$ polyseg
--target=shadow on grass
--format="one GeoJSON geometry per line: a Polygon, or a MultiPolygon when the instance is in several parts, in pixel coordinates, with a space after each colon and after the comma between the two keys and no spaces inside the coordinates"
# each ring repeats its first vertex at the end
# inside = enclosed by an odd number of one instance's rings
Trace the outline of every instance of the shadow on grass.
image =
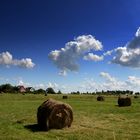
{"type": "Polygon", "coordinates": [[[31,125],[26,125],[23,127],[33,132],[45,131],[46,130],[42,130],[39,126],[38,124],[29,124],[31,125]]]}

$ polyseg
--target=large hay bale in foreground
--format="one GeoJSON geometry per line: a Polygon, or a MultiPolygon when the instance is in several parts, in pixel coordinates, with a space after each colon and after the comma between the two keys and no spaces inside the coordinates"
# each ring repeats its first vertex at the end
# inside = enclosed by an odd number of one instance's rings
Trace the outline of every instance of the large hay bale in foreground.
{"type": "Polygon", "coordinates": [[[37,119],[39,127],[43,130],[48,130],[53,128],[58,129],[60,129],[66,127],[70,127],[72,123],[73,119],[73,115],[72,108],[70,105],[57,101],[53,99],[48,99],[48,100],[44,102],[39,106],[37,114],[37,119]]]}
{"type": "Polygon", "coordinates": [[[99,95],[97,98],[97,101],[104,101],[104,99],[105,101],[104,96],[99,95]]]}
{"type": "Polygon", "coordinates": [[[118,99],[118,103],[119,107],[127,106],[131,106],[131,98],[129,97],[120,97],[119,95],[118,99]]]}

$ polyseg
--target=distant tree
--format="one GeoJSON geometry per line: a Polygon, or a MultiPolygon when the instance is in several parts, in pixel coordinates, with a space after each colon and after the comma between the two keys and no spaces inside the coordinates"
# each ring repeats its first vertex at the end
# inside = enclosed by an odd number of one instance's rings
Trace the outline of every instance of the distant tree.
{"type": "Polygon", "coordinates": [[[130,91],[130,95],[134,94],[133,93],[133,91],[130,91]]]}
{"type": "Polygon", "coordinates": [[[76,94],[80,94],[80,92],[78,90],[76,94]]]}
{"type": "Polygon", "coordinates": [[[49,94],[56,94],[53,88],[50,87],[46,89],[46,93],[49,94]]]}
{"type": "Polygon", "coordinates": [[[136,92],[135,95],[140,95],[140,93],[138,92],[136,92]]]}
{"type": "Polygon", "coordinates": [[[41,89],[36,90],[35,93],[36,94],[45,94],[47,92],[45,90],[40,88],[41,89]]]}
{"type": "Polygon", "coordinates": [[[79,95],[81,93],[78,91],[76,92],[71,92],[71,94],[79,95]]]}
{"type": "Polygon", "coordinates": [[[105,93],[103,89],[102,92],[103,95],[105,93]]]}
{"type": "Polygon", "coordinates": [[[19,88],[16,86],[14,86],[13,89],[13,93],[18,93],[19,92],[19,88]]]}
{"type": "Polygon", "coordinates": [[[10,84],[4,84],[0,86],[0,91],[6,93],[12,93],[13,91],[13,86],[10,84]]]}
{"type": "Polygon", "coordinates": [[[60,90],[56,93],[58,94],[62,94],[62,92],[60,90]]]}

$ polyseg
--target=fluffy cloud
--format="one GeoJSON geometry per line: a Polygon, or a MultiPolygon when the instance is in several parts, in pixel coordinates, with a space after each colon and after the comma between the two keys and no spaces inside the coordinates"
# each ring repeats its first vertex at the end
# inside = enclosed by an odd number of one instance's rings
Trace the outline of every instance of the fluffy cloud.
{"type": "Polygon", "coordinates": [[[136,33],[134,38],[123,47],[118,47],[116,50],[115,48],[116,56],[113,57],[112,63],[120,64],[120,65],[129,67],[138,68],[140,67],[140,28],[139,28],[136,33]]]}
{"type": "Polygon", "coordinates": [[[21,67],[26,68],[32,68],[36,65],[31,61],[33,60],[29,58],[21,59],[22,60],[13,59],[12,53],[11,55],[9,52],[2,52],[0,55],[0,65],[4,65],[8,66],[12,65],[21,67]]]}
{"type": "Polygon", "coordinates": [[[102,61],[104,57],[103,56],[99,56],[92,53],[88,53],[88,55],[86,55],[82,58],[85,60],[100,61],[102,61]]]}
{"type": "Polygon", "coordinates": [[[29,58],[25,58],[27,59],[16,60],[14,64],[21,67],[26,68],[32,68],[36,65],[31,61],[33,60],[29,58]]]}
{"type": "Polygon", "coordinates": [[[103,47],[101,42],[97,40],[91,35],[81,35],[83,36],[78,36],[78,37],[73,40],[75,41],[71,41],[65,44],[65,47],[60,49],[61,50],[55,50],[50,52],[49,57],[60,70],[62,74],[66,73],[68,71],[78,71],[79,66],[78,65],[78,59],[82,57],[91,51],[95,51],[102,50],[103,47]]]}
{"type": "Polygon", "coordinates": [[[11,54],[8,52],[4,52],[0,54],[0,64],[5,65],[9,65],[13,63],[13,59],[11,54]]]}

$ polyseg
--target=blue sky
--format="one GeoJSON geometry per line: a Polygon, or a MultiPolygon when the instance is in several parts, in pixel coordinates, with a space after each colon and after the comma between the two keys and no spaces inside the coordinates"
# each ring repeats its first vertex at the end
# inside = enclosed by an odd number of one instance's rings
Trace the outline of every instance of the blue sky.
{"type": "Polygon", "coordinates": [[[85,91],[106,90],[127,89],[139,91],[140,81],[140,74],[139,70],[140,64],[140,29],[139,31],[140,23],[139,17],[140,9],[140,4],[139,0],[80,0],[41,0],[43,1],[35,0],[12,0],[14,1],[7,0],[3,1],[0,1],[0,84],[9,83],[16,85],[21,84],[28,86],[33,86],[37,88],[46,88],[50,86],[57,90],[59,89],[66,93],[75,90],[85,91]],[[105,55],[106,51],[110,51],[110,55],[105,55]]]}

